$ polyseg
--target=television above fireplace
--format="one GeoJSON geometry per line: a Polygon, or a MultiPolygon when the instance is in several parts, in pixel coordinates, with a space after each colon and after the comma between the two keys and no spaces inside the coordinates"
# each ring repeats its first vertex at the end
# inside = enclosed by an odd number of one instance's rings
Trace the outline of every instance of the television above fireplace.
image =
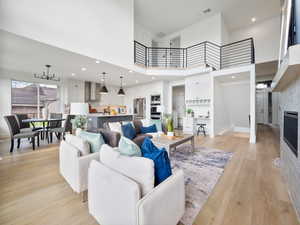
{"type": "Polygon", "coordinates": [[[284,114],[284,123],[283,136],[284,140],[296,157],[298,157],[298,112],[285,111],[284,114]]]}

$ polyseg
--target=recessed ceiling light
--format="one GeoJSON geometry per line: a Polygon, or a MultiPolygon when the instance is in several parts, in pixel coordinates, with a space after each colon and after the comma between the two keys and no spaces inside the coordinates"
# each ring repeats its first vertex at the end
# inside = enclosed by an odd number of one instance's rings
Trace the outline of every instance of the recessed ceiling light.
{"type": "Polygon", "coordinates": [[[232,79],[237,78],[235,76],[231,76],[232,79]]]}
{"type": "Polygon", "coordinates": [[[94,61],[98,64],[101,62],[98,60],[94,61]]]}
{"type": "Polygon", "coordinates": [[[71,73],[72,77],[73,76],[77,75],[75,73],[71,73]]]}
{"type": "Polygon", "coordinates": [[[132,73],[134,71],[130,70],[129,69],[129,73],[132,73]]]}
{"type": "Polygon", "coordinates": [[[84,67],[81,68],[82,71],[86,71],[87,69],[84,67]]]}
{"type": "Polygon", "coordinates": [[[254,17],[252,17],[251,20],[253,23],[256,22],[256,18],[254,17]]]}

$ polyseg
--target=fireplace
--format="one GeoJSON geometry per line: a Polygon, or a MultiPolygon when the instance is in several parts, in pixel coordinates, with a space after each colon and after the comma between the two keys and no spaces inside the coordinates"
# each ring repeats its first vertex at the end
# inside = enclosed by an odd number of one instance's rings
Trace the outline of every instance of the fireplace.
{"type": "Polygon", "coordinates": [[[284,140],[296,157],[298,157],[298,112],[285,111],[284,114],[284,123],[283,136],[284,140]]]}

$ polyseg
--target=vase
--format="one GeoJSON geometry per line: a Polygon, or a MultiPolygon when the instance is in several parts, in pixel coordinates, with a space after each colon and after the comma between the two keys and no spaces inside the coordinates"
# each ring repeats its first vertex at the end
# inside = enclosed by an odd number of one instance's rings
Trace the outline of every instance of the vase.
{"type": "Polygon", "coordinates": [[[82,129],[80,128],[76,128],[75,133],[76,136],[79,136],[80,132],[81,134],[82,129]]]}
{"type": "Polygon", "coordinates": [[[174,136],[174,132],[167,132],[167,136],[172,137],[174,136]]]}

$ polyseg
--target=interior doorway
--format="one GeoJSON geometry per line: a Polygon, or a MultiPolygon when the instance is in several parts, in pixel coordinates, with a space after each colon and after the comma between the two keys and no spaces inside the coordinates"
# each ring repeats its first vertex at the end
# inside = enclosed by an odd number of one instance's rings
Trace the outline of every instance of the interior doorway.
{"type": "Polygon", "coordinates": [[[184,119],[186,109],[185,104],[185,86],[183,85],[179,85],[181,86],[173,86],[172,89],[172,94],[173,92],[172,99],[172,108],[174,127],[176,129],[182,130],[183,128],[183,117],[184,119]]]}

